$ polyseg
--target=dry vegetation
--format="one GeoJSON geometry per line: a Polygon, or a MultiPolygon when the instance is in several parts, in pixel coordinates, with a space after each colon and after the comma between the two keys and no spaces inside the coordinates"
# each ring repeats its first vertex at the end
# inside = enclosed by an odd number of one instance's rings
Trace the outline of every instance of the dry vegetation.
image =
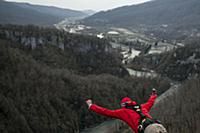
{"type": "Polygon", "coordinates": [[[197,78],[193,78],[188,81],[182,85],[179,92],[174,94],[166,99],[166,100],[160,103],[156,106],[152,112],[154,116],[160,119],[167,128],[169,133],[199,133],[200,131],[199,122],[200,124],[200,96],[199,98],[200,93],[199,88],[200,90],[200,79],[199,77],[197,78]]]}
{"type": "MultiPolygon", "coordinates": [[[[112,109],[118,108],[120,100],[124,96],[129,96],[140,102],[142,102],[147,99],[152,87],[157,87],[160,93],[161,93],[170,87],[168,81],[161,78],[154,79],[140,78],[132,78],[126,73],[122,76],[120,72],[116,72],[121,67],[121,63],[117,61],[117,55],[109,51],[104,51],[103,48],[106,42],[90,37],[81,45],[79,45],[82,39],[86,39],[87,37],[71,35],[66,34],[67,39],[64,47],[68,47],[70,43],[75,45],[63,50],[51,44],[46,44],[37,46],[33,49],[28,45],[21,44],[19,41],[6,38],[2,39],[6,36],[1,36],[0,45],[0,128],[0,132],[5,133],[38,132],[36,133],[51,132],[61,132],[74,133],[86,127],[88,127],[106,120],[107,118],[88,112],[87,106],[85,105],[85,101],[87,98],[91,98],[99,104],[112,109]],[[90,44],[100,46],[93,50],[100,50],[100,52],[84,52],[76,50],[83,46],[90,44]],[[90,62],[87,64],[82,64],[86,61],[78,59],[85,59],[90,62]],[[87,71],[87,68],[92,66],[92,71],[87,71]],[[75,49],[76,53],[70,52],[75,49]]],[[[39,35],[45,32],[47,36],[50,35],[56,34],[55,30],[45,29],[36,29],[32,27],[34,32],[29,34],[39,35]]]]}

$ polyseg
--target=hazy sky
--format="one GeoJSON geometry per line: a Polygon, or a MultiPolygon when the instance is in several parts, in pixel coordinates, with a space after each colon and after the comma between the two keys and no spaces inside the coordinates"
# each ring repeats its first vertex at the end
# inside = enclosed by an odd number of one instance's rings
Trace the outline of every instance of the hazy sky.
{"type": "Polygon", "coordinates": [[[6,0],[8,1],[25,2],[36,4],[47,5],[56,6],[60,7],[73,9],[80,10],[86,10],[90,9],[98,11],[101,10],[105,10],[110,9],[121,6],[135,4],[142,3],[150,0],[6,0]]]}

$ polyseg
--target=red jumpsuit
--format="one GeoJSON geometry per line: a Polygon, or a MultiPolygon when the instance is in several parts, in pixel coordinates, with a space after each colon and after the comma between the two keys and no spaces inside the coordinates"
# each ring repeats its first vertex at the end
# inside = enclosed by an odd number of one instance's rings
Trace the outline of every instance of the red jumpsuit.
{"type": "MultiPolygon", "coordinates": [[[[138,128],[140,117],[141,116],[134,111],[130,109],[128,109],[124,107],[120,109],[114,110],[110,110],[99,106],[95,104],[92,104],[89,109],[99,114],[110,117],[119,119],[127,123],[132,129],[135,133],[138,133],[138,128]]],[[[141,104],[141,109],[143,114],[148,117],[151,118],[152,118],[149,114],[149,112],[154,103],[156,98],[157,98],[157,96],[156,94],[152,94],[147,102],[143,104],[141,104]]],[[[127,101],[122,101],[125,102],[127,101]]]]}

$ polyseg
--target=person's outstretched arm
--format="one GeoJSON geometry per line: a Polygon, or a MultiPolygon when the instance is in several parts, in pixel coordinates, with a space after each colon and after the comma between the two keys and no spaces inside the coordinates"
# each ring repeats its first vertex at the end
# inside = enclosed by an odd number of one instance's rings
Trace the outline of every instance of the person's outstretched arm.
{"type": "Polygon", "coordinates": [[[150,97],[146,103],[141,105],[144,106],[142,107],[147,109],[147,111],[151,111],[150,110],[152,107],[157,97],[157,91],[154,89],[152,89],[152,93],[150,97]]]}
{"type": "Polygon", "coordinates": [[[95,104],[92,104],[92,99],[91,101],[90,99],[86,101],[87,105],[89,106],[89,110],[91,110],[99,114],[110,117],[115,118],[120,118],[119,110],[110,110],[102,107],[95,104]]]}

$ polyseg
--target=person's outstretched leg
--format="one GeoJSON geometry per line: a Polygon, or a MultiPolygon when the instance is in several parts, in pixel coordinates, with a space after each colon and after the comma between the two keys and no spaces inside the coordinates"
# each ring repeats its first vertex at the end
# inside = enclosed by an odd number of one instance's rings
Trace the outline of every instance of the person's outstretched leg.
{"type": "Polygon", "coordinates": [[[163,125],[155,123],[156,124],[152,124],[147,127],[146,128],[144,132],[145,133],[167,133],[167,131],[163,125]]]}

